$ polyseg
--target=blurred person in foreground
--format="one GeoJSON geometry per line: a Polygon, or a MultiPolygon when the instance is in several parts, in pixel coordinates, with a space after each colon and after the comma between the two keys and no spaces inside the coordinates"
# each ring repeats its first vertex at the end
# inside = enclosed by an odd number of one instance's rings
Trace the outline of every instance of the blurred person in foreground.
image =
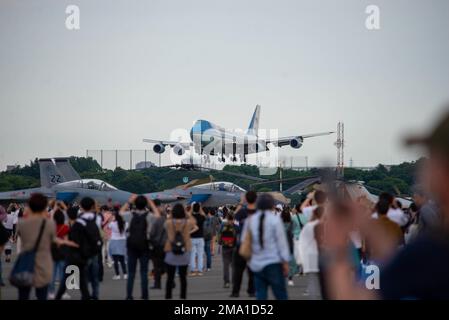
{"type": "Polygon", "coordinates": [[[397,253],[389,263],[380,269],[379,283],[375,290],[367,290],[367,286],[356,286],[349,272],[349,260],[344,250],[343,251],[349,223],[357,220],[364,214],[360,214],[363,209],[356,206],[349,210],[345,219],[340,219],[331,211],[327,225],[326,240],[328,244],[328,291],[331,298],[340,299],[449,299],[449,158],[449,112],[428,137],[408,139],[408,144],[422,144],[428,148],[430,157],[422,169],[421,176],[422,183],[438,204],[440,209],[440,217],[431,232],[423,232],[413,241],[397,253]]]}

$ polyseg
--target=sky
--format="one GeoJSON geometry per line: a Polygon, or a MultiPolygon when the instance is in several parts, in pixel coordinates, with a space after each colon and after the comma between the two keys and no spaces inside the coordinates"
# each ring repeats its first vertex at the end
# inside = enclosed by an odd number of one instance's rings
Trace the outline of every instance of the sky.
{"type": "MultiPolygon", "coordinates": [[[[339,120],[345,123],[345,163],[357,166],[371,166],[380,163],[390,164],[413,160],[422,155],[422,150],[403,148],[402,140],[407,134],[426,132],[446,110],[443,104],[449,100],[449,0],[414,0],[276,0],[141,0],[97,1],[55,0],[25,1],[1,0],[0,5],[0,171],[10,164],[24,164],[37,157],[85,155],[87,149],[151,149],[149,145],[142,142],[142,138],[169,139],[173,128],[190,128],[196,119],[206,119],[228,128],[246,128],[256,104],[262,105],[260,127],[279,130],[280,137],[335,130],[339,120]],[[377,5],[380,9],[380,30],[368,30],[365,25],[367,5],[377,5]],[[80,30],[66,29],[67,5],[77,5],[80,10],[80,30]]],[[[309,166],[336,161],[335,135],[307,140],[302,149],[281,148],[280,155],[294,158],[300,166],[307,155],[309,166]]],[[[150,152],[148,157],[154,161],[157,157],[150,152]]]]}

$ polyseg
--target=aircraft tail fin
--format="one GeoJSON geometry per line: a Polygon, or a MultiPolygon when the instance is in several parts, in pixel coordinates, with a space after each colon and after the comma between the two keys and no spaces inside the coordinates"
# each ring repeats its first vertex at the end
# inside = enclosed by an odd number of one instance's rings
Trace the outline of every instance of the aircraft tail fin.
{"type": "Polygon", "coordinates": [[[40,176],[41,186],[42,187],[46,187],[48,188],[52,186],[60,183],[65,182],[62,175],[57,169],[55,165],[52,160],[53,159],[46,158],[44,159],[39,159],[40,176]]]}
{"type": "Polygon", "coordinates": [[[256,107],[251,119],[247,132],[248,134],[252,134],[257,135],[259,128],[260,111],[261,107],[260,105],[256,105],[256,107]]]}
{"type": "Polygon", "coordinates": [[[81,178],[79,175],[70,163],[68,158],[55,158],[55,164],[57,169],[61,174],[64,180],[65,181],[69,181],[80,180],[81,178]]]}

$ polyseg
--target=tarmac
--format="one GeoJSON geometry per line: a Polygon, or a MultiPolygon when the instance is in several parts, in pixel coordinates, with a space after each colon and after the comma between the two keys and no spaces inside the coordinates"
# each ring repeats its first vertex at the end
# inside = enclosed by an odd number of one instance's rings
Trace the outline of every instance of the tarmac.
{"type": "MultiPolygon", "coordinates": [[[[222,266],[221,254],[215,254],[212,263],[212,269],[201,276],[188,276],[187,283],[188,283],[187,296],[187,300],[242,300],[255,299],[248,297],[246,292],[247,278],[245,273],[239,298],[230,298],[231,288],[224,288],[222,266]]],[[[104,264],[104,280],[100,284],[100,294],[99,296],[101,300],[123,300],[126,296],[126,280],[112,280],[114,273],[113,269],[104,264]]],[[[1,300],[16,300],[18,294],[17,289],[9,284],[7,280],[13,265],[14,261],[10,263],[5,263],[4,258],[2,254],[3,279],[7,286],[1,288],[1,300]]],[[[306,281],[304,276],[295,276],[293,280],[295,284],[293,287],[288,287],[288,295],[290,300],[306,300],[309,298],[305,295],[306,281]]],[[[162,290],[154,289],[150,289],[150,300],[163,300],[165,293],[165,286],[166,276],[162,277],[162,290]]],[[[134,286],[134,298],[140,297],[140,280],[137,274],[134,286]]],[[[71,296],[71,300],[75,300],[80,299],[80,294],[78,290],[67,290],[67,293],[71,296]]],[[[175,300],[179,298],[179,280],[175,278],[176,287],[173,291],[173,297],[175,300]]],[[[153,285],[153,281],[150,275],[149,285],[153,285]]],[[[271,291],[268,299],[273,299],[271,291]]],[[[34,292],[30,297],[34,300],[34,292]]],[[[150,271],[153,265],[150,262],[150,271]]]]}

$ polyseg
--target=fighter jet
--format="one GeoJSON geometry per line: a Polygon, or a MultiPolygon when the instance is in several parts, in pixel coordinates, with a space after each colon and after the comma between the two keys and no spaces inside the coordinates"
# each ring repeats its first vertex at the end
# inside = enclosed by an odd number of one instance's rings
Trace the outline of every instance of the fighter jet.
{"type": "Polygon", "coordinates": [[[95,179],[81,179],[79,175],[74,169],[67,158],[57,158],[51,159],[47,158],[38,160],[39,163],[41,187],[4,192],[0,193],[0,201],[8,201],[25,202],[34,193],[41,193],[48,197],[69,203],[80,199],[87,196],[94,198],[101,204],[105,204],[109,201],[123,203],[127,201],[132,193],[120,190],[103,181],[95,179]]]}
{"type": "MultiPolygon", "coordinates": [[[[21,202],[25,201],[34,193],[41,193],[51,198],[71,203],[76,201],[80,201],[83,197],[90,197],[96,200],[100,204],[106,204],[109,202],[122,204],[128,201],[132,193],[127,191],[120,190],[104,181],[96,179],[81,179],[79,175],[71,165],[67,158],[56,158],[52,159],[39,159],[41,187],[0,193],[0,201],[14,201],[21,202]]],[[[174,203],[178,202],[185,203],[199,202],[207,206],[219,206],[227,204],[235,204],[239,202],[241,195],[245,190],[229,182],[210,182],[205,184],[195,185],[188,184],[177,188],[145,194],[151,199],[158,199],[163,203],[174,203]]]]}
{"type": "MultiPolygon", "coordinates": [[[[69,175],[65,176],[61,173],[51,159],[39,159],[40,177],[40,182],[41,186],[36,188],[32,188],[5,192],[0,192],[0,201],[15,201],[22,202],[28,200],[32,193],[41,193],[49,197],[54,197],[55,191],[54,187],[57,185],[68,181],[67,178],[81,179],[78,174],[74,173],[74,169],[69,175]]],[[[55,163],[61,168],[69,166],[71,167],[67,159],[58,158],[55,163]]]]}
{"type": "Polygon", "coordinates": [[[163,191],[146,194],[147,197],[153,200],[158,199],[163,203],[176,203],[178,202],[188,204],[195,202],[201,203],[204,206],[208,206],[213,207],[225,205],[233,205],[238,204],[241,198],[242,194],[246,192],[244,189],[230,182],[221,181],[219,182],[212,182],[191,186],[183,186],[176,188],[163,191]]]}
{"type": "Polygon", "coordinates": [[[197,154],[207,156],[221,155],[219,160],[226,162],[225,156],[230,156],[233,162],[237,161],[237,154],[245,163],[247,154],[251,154],[269,151],[270,145],[277,147],[289,146],[295,149],[299,149],[303,145],[304,139],[314,137],[332,134],[332,131],[310,134],[302,134],[294,136],[280,137],[268,137],[266,138],[259,136],[259,123],[261,106],[257,105],[250,121],[249,126],[246,132],[230,131],[215,124],[207,120],[197,120],[194,124],[190,131],[190,137],[191,141],[186,142],[148,139],[142,141],[154,144],[153,151],[159,154],[164,153],[167,147],[171,147],[173,152],[177,155],[182,156],[186,150],[190,150],[192,146],[197,154]]]}

